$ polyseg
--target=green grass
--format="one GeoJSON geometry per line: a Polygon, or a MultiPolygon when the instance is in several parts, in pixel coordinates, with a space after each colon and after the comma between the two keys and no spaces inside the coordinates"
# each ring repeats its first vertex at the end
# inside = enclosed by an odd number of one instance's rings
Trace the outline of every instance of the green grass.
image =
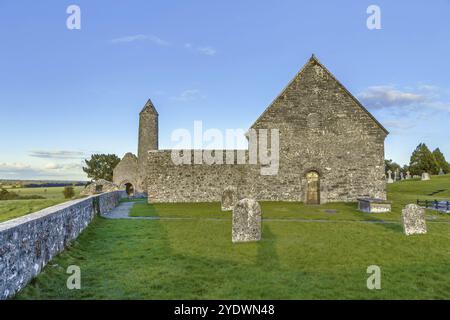
{"type": "MultiPolygon", "coordinates": [[[[450,176],[433,178],[430,182],[408,181],[389,186],[389,196],[394,202],[394,212],[386,215],[366,215],[355,211],[356,204],[330,204],[315,207],[294,203],[262,203],[264,218],[285,218],[281,221],[269,220],[263,221],[263,238],[259,243],[231,244],[231,212],[221,213],[217,204],[160,204],[154,206],[136,203],[132,214],[165,217],[190,216],[193,220],[110,220],[98,217],[69,248],[57,257],[18,295],[17,299],[329,299],[450,299],[450,226],[445,215],[432,212],[427,213],[443,220],[428,223],[428,234],[408,237],[403,234],[400,219],[400,206],[437,190],[450,188],[450,176]],[[379,265],[382,273],[381,290],[367,290],[366,285],[367,275],[366,270],[369,265],[379,265]],[[66,268],[70,265],[81,266],[81,290],[68,290],[66,268]],[[362,223],[360,220],[379,219],[389,216],[390,223],[362,223]],[[325,216],[328,222],[306,221],[292,221],[292,219],[314,219],[325,216]],[[337,209],[336,214],[324,213],[324,209],[337,209]],[[219,217],[223,219],[204,219],[207,217],[219,217]]],[[[442,193],[442,199],[449,195],[448,190],[442,193]]]]}
{"type": "MultiPolygon", "coordinates": [[[[6,200],[0,201],[0,222],[19,217],[42,209],[51,206],[67,201],[64,197],[62,192],[65,187],[49,187],[47,188],[23,188],[9,189],[9,191],[15,192],[22,196],[29,195],[39,195],[45,197],[45,199],[29,200],[6,200]]],[[[83,187],[74,187],[76,198],[83,187]]]]}

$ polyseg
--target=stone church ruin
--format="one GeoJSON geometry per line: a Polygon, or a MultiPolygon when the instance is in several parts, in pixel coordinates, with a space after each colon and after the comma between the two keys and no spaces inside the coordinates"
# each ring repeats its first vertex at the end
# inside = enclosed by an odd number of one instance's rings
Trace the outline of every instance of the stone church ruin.
{"type": "Polygon", "coordinates": [[[341,201],[355,201],[359,198],[369,198],[386,199],[386,180],[384,170],[384,142],[388,132],[350,92],[313,55],[283,90],[253,124],[250,129],[279,129],[279,169],[277,175],[264,175],[260,174],[261,164],[228,164],[224,159],[223,164],[174,164],[171,158],[171,150],[158,150],[158,113],[150,99],[139,114],[139,140],[137,156],[128,152],[114,170],[114,183],[125,189],[148,194],[148,202],[220,202],[225,188],[232,187],[239,191],[240,197],[260,200],[283,201],[302,201],[309,204],[318,204],[341,201]]]}

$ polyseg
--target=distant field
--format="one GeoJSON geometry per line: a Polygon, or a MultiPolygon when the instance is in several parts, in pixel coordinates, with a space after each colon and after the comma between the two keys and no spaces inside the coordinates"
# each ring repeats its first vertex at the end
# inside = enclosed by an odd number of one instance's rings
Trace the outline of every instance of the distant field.
{"type": "MultiPolygon", "coordinates": [[[[28,195],[38,195],[46,198],[45,199],[31,200],[12,200],[0,201],[0,222],[19,217],[42,209],[51,206],[64,202],[69,200],[64,199],[63,193],[64,187],[48,187],[46,188],[21,188],[7,189],[7,190],[23,196],[28,195]]],[[[83,187],[79,186],[74,187],[75,193],[75,197],[79,196],[79,194],[83,187]]]]}

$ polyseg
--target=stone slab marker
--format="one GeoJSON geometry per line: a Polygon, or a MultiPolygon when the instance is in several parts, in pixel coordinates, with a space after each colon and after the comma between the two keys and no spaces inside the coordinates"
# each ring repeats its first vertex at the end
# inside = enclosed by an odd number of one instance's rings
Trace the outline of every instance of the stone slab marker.
{"type": "Polygon", "coordinates": [[[221,210],[224,211],[229,211],[233,210],[234,206],[238,199],[237,194],[237,188],[232,186],[227,186],[224,190],[222,194],[221,203],[221,210]]]}
{"type": "Polygon", "coordinates": [[[429,173],[424,172],[422,175],[421,180],[423,181],[430,180],[430,176],[429,173]]]}
{"type": "Polygon", "coordinates": [[[412,178],[410,172],[411,171],[407,171],[406,175],[406,179],[408,180],[412,178]]]}
{"type": "Polygon", "coordinates": [[[392,178],[392,171],[390,170],[388,170],[387,173],[388,174],[387,183],[389,183],[389,184],[394,182],[392,178]]]}
{"type": "Polygon", "coordinates": [[[233,210],[232,227],[232,243],[242,242],[257,241],[261,240],[261,209],[259,203],[255,200],[246,198],[241,200],[236,203],[233,210]]]}
{"type": "Polygon", "coordinates": [[[404,231],[406,235],[423,234],[427,233],[426,223],[425,216],[425,209],[415,204],[408,204],[402,211],[402,215],[403,221],[404,231]]]}

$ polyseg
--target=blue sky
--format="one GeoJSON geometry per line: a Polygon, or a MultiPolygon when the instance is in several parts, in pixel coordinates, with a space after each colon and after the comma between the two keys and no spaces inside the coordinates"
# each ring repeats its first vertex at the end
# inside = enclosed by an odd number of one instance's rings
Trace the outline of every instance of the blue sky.
{"type": "Polygon", "coordinates": [[[450,158],[449,126],[450,122],[450,1],[438,0],[432,2],[418,1],[192,1],[34,1],[0,0],[0,164],[0,178],[22,179],[86,179],[80,168],[82,159],[95,152],[122,154],[128,151],[137,152],[138,113],[149,97],[160,113],[160,148],[169,148],[175,144],[170,139],[171,132],[178,128],[192,129],[194,120],[202,120],[204,128],[238,128],[247,129],[313,53],[392,132],[386,140],[386,156],[402,164],[409,162],[409,156],[419,142],[425,142],[432,148],[439,147],[450,158]],[[66,28],[67,6],[75,4],[81,8],[81,30],[70,30],[66,28]],[[381,30],[370,30],[366,27],[367,7],[373,3],[381,8],[381,30]]]}

